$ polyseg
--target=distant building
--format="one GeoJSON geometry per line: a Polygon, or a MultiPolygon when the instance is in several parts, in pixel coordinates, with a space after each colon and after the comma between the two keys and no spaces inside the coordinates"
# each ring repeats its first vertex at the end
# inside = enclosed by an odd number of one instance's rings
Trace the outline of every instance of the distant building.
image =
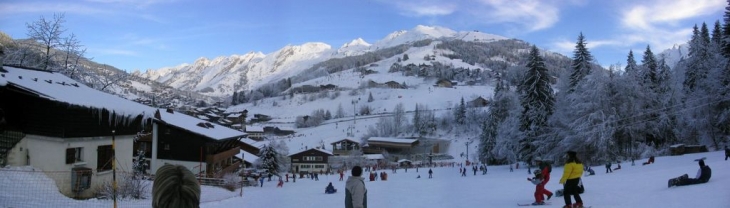
{"type": "Polygon", "coordinates": [[[329,157],[334,155],[330,152],[322,149],[310,148],[312,149],[305,150],[291,154],[289,156],[291,160],[291,169],[296,173],[303,173],[318,172],[322,171],[327,173],[330,169],[328,162],[329,157]]]}
{"type": "Polygon", "coordinates": [[[454,85],[454,83],[447,79],[441,79],[436,82],[435,86],[438,87],[452,88],[454,85]]]}
{"type": "Polygon", "coordinates": [[[489,101],[485,99],[480,96],[480,97],[475,98],[475,99],[468,102],[467,106],[470,107],[485,107],[489,105],[489,101]]]}
{"type": "Polygon", "coordinates": [[[347,138],[345,139],[340,140],[330,143],[332,146],[333,154],[337,156],[344,155],[349,155],[355,151],[361,150],[360,146],[360,142],[350,139],[347,138]]]}

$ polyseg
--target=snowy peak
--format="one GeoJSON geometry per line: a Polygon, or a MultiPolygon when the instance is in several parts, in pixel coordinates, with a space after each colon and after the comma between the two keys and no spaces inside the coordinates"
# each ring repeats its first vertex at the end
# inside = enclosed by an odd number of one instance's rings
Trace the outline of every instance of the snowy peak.
{"type": "Polygon", "coordinates": [[[489,42],[508,38],[496,35],[483,33],[476,31],[467,31],[457,32],[448,28],[437,26],[429,26],[419,25],[410,30],[402,30],[391,33],[381,40],[372,45],[375,49],[380,49],[427,39],[440,39],[442,38],[457,39],[468,41],[489,42]]]}
{"type": "Polygon", "coordinates": [[[357,39],[351,41],[351,42],[344,44],[341,48],[359,47],[368,47],[372,45],[368,43],[361,38],[357,38],[357,39]]]}

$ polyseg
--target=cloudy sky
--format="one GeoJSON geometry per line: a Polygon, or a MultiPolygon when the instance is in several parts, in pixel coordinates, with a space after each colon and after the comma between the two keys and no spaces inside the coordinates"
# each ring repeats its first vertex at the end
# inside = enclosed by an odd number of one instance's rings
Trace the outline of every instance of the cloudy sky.
{"type": "Polygon", "coordinates": [[[86,56],[96,61],[130,71],[152,69],[192,62],[201,57],[211,58],[255,51],[271,53],[287,45],[297,45],[307,42],[324,42],[336,48],[358,37],[372,43],[394,31],[411,29],[418,25],[442,26],[458,31],[475,30],[528,41],[541,48],[566,54],[570,57],[578,33],[583,32],[598,63],[605,66],[625,62],[629,49],[642,52],[648,44],[657,53],[676,44],[684,43],[689,39],[693,25],[705,22],[710,26],[721,19],[727,2],[723,0],[463,0],[289,0],[244,0],[240,1],[218,0],[5,0],[0,3],[0,30],[15,38],[27,38],[27,24],[43,16],[50,20],[54,14],[65,13],[66,35],[74,33],[87,50],[86,56]]]}

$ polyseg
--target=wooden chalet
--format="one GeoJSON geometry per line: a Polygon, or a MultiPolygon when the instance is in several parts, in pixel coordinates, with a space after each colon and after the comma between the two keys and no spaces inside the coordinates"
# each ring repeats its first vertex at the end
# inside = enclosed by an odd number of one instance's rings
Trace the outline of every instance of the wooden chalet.
{"type": "Polygon", "coordinates": [[[454,85],[454,83],[447,79],[441,79],[436,82],[435,86],[438,87],[452,88],[454,85]]]}
{"type": "Polygon", "coordinates": [[[309,149],[294,153],[289,155],[291,162],[291,169],[296,173],[303,173],[318,172],[322,171],[324,172],[328,172],[330,168],[328,163],[329,157],[334,155],[330,152],[322,149],[311,148],[309,149]]]}
{"type": "Polygon", "coordinates": [[[144,124],[151,119],[154,108],[150,107],[90,88],[62,74],[34,69],[10,66],[4,66],[0,73],[0,166],[31,166],[44,172],[53,180],[60,193],[69,197],[82,198],[93,197],[97,187],[112,181],[112,160],[116,161],[116,169],[122,171],[121,167],[132,167],[133,147],[134,138],[143,128],[144,124]]]}
{"type": "Polygon", "coordinates": [[[485,107],[489,105],[489,101],[485,99],[480,96],[473,100],[469,101],[467,105],[469,107],[485,107]]]}
{"type": "Polygon", "coordinates": [[[264,127],[258,126],[245,126],[244,132],[245,132],[248,134],[248,138],[258,141],[262,141],[265,137],[264,127]]]}
{"type": "Polygon", "coordinates": [[[330,143],[332,146],[332,152],[335,156],[348,155],[349,155],[353,152],[361,149],[360,144],[359,142],[348,138],[346,138],[330,143]]]}
{"type": "Polygon", "coordinates": [[[382,153],[383,151],[392,152],[401,152],[410,150],[420,143],[418,139],[399,138],[383,137],[370,137],[367,141],[367,147],[363,147],[363,152],[367,154],[373,154],[382,153]]]}
{"type": "Polygon", "coordinates": [[[168,109],[169,110],[157,111],[154,116],[152,139],[152,149],[150,170],[153,174],[158,168],[167,163],[183,165],[199,175],[207,177],[222,177],[224,174],[236,171],[241,167],[241,160],[235,157],[240,151],[240,140],[246,137],[245,133],[219,125],[194,118],[190,116],[168,109]]]}

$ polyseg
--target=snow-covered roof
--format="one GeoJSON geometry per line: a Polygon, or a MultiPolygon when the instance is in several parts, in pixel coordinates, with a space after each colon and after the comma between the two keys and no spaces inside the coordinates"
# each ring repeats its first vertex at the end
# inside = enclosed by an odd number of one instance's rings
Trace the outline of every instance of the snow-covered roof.
{"type": "Polygon", "coordinates": [[[383,142],[398,143],[411,144],[418,141],[417,139],[408,139],[402,138],[384,137],[371,137],[367,140],[370,142],[383,142]]]}
{"type": "Polygon", "coordinates": [[[280,130],[283,131],[292,131],[296,130],[292,127],[286,126],[282,127],[276,127],[280,130]]]}
{"type": "Polygon", "coordinates": [[[241,116],[243,114],[237,113],[233,113],[235,114],[231,114],[227,116],[225,117],[227,118],[237,118],[241,116]]]}
{"type": "Polygon", "coordinates": [[[383,155],[381,154],[367,154],[363,155],[366,158],[364,159],[373,160],[385,159],[383,155]]]}
{"type": "Polygon", "coordinates": [[[359,141],[355,141],[355,140],[348,138],[344,138],[346,139],[332,139],[332,141],[334,141],[329,144],[333,144],[344,141],[348,141],[354,143],[360,143],[359,141]]]}
{"type": "Polygon", "coordinates": [[[312,150],[316,150],[329,155],[333,155],[333,153],[329,151],[323,149],[311,148],[310,149],[304,150],[287,155],[290,156],[294,155],[307,151],[312,150]]]}
{"type": "Polygon", "coordinates": [[[242,159],[247,162],[252,163],[258,159],[259,157],[246,151],[242,150],[240,150],[240,151],[236,156],[237,158],[242,159]]]}
{"type": "Polygon", "coordinates": [[[203,115],[198,115],[197,118],[203,120],[208,120],[209,118],[207,116],[203,115]]]}
{"type": "Polygon", "coordinates": [[[412,162],[410,160],[406,159],[401,159],[397,161],[398,163],[407,162],[412,162]]]}
{"type": "Polygon", "coordinates": [[[157,120],[161,120],[168,124],[190,131],[197,134],[211,138],[217,140],[239,137],[243,137],[247,134],[221,125],[210,123],[178,112],[170,113],[163,109],[160,112],[161,118],[157,120]],[[211,127],[202,127],[197,125],[201,123],[209,123],[211,127]]]}
{"type": "Polygon", "coordinates": [[[141,115],[147,118],[152,117],[156,109],[151,107],[91,88],[59,73],[27,69],[23,69],[9,66],[2,66],[7,71],[0,78],[0,86],[5,87],[17,87],[35,94],[43,98],[64,103],[91,108],[100,109],[106,109],[114,112],[118,115],[129,116],[135,117],[141,115]]]}
{"type": "Polygon", "coordinates": [[[245,129],[247,133],[248,132],[264,132],[264,127],[260,126],[249,126],[247,125],[245,129]]]}

